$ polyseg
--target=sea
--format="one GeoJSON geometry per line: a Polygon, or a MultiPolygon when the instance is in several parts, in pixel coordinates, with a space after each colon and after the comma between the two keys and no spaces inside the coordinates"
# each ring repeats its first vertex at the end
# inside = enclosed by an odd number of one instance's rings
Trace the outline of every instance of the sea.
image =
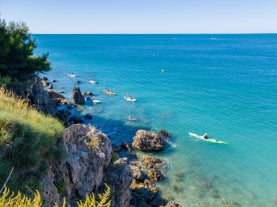
{"type": "MultiPolygon", "coordinates": [[[[113,143],[119,145],[123,142],[131,143],[137,129],[144,129],[156,132],[165,129],[172,137],[166,143],[164,152],[150,153],[150,155],[166,160],[165,180],[157,184],[164,198],[176,200],[185,207],[277,207],[277,34],[210,34],[196,35],[192,34],[146,35],[52,35],[32,34],[37,44],[35,55],[49,53],[52,70],[41,75],[47,76],[50,81],[54,80],[54,90],[63,90],[66,98],[72,101],[72,90],[76,85],[84,92],[90,90],[101,103],[97,105],[88,100],[85,105],[76,107],[76,113],[80,115],[91,114],[93,119],[85,122],[105,132],[111,139],[113,143]],[[190,136],[189,132],[201,135],[207,132],[210,137],[229,143],[223,144],[210,143],[190,136]],[[136,102],[130,102],[123,99],[126,94],[135,98],[136,102]],[[116,95],[107,95],[102,91],[106,89],[114,91],[116,95]],[[68,73],[74,73],[77,77],[69,77],[68,73]],[[96,80],[96,84],[89,83],[89,79],[96,80]],[[136,120],[127,120],[132,115],[136,120]]],[[[141,157],[148,155],[140,152],[141,157]]]]}

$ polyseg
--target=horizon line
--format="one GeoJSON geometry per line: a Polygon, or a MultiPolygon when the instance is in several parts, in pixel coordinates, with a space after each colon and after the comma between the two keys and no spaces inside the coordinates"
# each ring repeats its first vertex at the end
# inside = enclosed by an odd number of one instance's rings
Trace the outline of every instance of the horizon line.
{"type": "Polygon", "coordinates": [[[252,32],[254,33],[248,32],[250,33],[31,33],[29,34],[40,35],[256,35],[261,34],[266,35],[264,34],[272,35],[276,34],[277,36],[277,32],[256,32],[258,33],[252,32]]]}

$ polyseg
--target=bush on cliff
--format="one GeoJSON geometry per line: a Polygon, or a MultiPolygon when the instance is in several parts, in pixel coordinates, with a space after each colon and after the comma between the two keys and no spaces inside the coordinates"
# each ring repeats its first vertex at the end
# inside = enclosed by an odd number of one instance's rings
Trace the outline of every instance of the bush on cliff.
{"type": "Polygon", "coordinates": [[[0,186],[2,185],[12,168],[14,166],[14,171],[8,183],[9,187],[14,190],[20,190],[23,192],[30,192],[40,187],[40,183],[39,181],[42,173],[46,170],[47,162],[51,162],[53,159],[61,157],[63,154],[63,148],[59,146],[59,141],[62,137],[63,125],[56,119],[38,112],[29,106],[21,99],[17,99],[3,89],[0,89],[0,186]]]}
{"type": "Polygon", "coordinates": [[[50,70],[50,63],[47,58],[48,58],[48,53],[41,56],[34,56],[32,51],[36,48],[35,40],[31,38],[28,27],[24,23],[20,22],[21,23],[11,22],[8,24],[0,18],[0,80],[0,84],[4,85],[15,84],[15,83],[25,81],[36,72],[41,72],[50,70]],[[14,81],[8,81],[10,77],[14,81]]]}

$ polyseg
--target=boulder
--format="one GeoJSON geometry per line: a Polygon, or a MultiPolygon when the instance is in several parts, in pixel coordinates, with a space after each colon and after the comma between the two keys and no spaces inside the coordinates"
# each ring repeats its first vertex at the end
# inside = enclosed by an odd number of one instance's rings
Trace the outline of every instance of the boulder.
{"type": "MultiPolygon", "coordinates": [[[[65,159],[57,163],[53,163],[49,170],[53,172],[47,173],[49,175],[54,174],[53,179],[47,178],[44,183],[42,192],[54,192],[52,183],[62,183],[63,189],[63,193],[59,192],[61,196],[67,198],[67,206],[76,206],[76,200],[82,199],[87,195],[99,188],[102,184],[103,178],[105,174],[104,169],[108,167],[111,161],[112,146],[111,142],[107,136],[93,127],[79,124],[75,124],[65,129],[63,133],[63,142],[66,155],[65,159]]],[[[44,193],[43,195],[49,203],[48,204],[57,202],[62,200],[44,193]]]]}
{"type": "Polygon", "coordinates": [[[158,132],[158,136],[159,136],[165,139],[169,139],[169,137],[170,137],[168,132],[166,130],[162,130],[158,132]]]}
{"type": "Polygon", "coordinates": [[[55,111],[50,97],[47,91],[45,90],[41,81],[37,76],[34,81],[33,85],[31,85],[31,89],[29,92],[28,96],[31,105],[34,105],[37,110],[47,114],[55,115],[55,111]]]}
{"type": "Polygon", "coordinates": [[[79,117],[73,116],[69,118],[69,123],[72,124],[79,124],[85,122],[79,117]]]}
{"type": "Polygon", "coordinates": [[[84,95],[92,96],[94,94],[92,92],[88,91],[83,93],[85,94],[84,95]]]}
{"type": "Polygon", "coordinates": [[[84,97],[81,92],[79,87],[74,87],[72,93],[73,99],[75,104],[85,104],[85,100],[84,97]]]}
{"type": "Polygon", "coordinates": [[[57,92],[56,92],[52,90],[48,90],[48,91],[50,98],[55,99],[59,99],[57,98],[64,99],[65,99],[65,97],[57,92]]]}
{"type": "Polygon", "coordinates": [[[67,125],[68,119],[71,114],[71,112],[67,109],[62,109],[64,110],[60,110],[56,112],[56,117],[60,120],[66,125],[67,125]]]}
{"type": "Polygon", "coordinates": [[[162,138],[158,134],[150,132],[151,131],[142,130],[138,130],[133,140],[132,146],[136,149],[142,151],[147,152],[162,151],[164,148],[164,143],[162,138]]]}

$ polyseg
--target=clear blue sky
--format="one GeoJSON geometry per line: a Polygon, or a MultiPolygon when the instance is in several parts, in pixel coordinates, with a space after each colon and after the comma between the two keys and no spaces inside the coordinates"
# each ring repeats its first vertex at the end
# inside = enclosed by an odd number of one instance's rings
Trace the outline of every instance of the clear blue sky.
{"type": "Polygon", "coordinates": [[[277,0],[0,0],[0,8],[1,18],[7,21],[22,21],[26,22],[32,33],[277,33],[277,0]]]}

